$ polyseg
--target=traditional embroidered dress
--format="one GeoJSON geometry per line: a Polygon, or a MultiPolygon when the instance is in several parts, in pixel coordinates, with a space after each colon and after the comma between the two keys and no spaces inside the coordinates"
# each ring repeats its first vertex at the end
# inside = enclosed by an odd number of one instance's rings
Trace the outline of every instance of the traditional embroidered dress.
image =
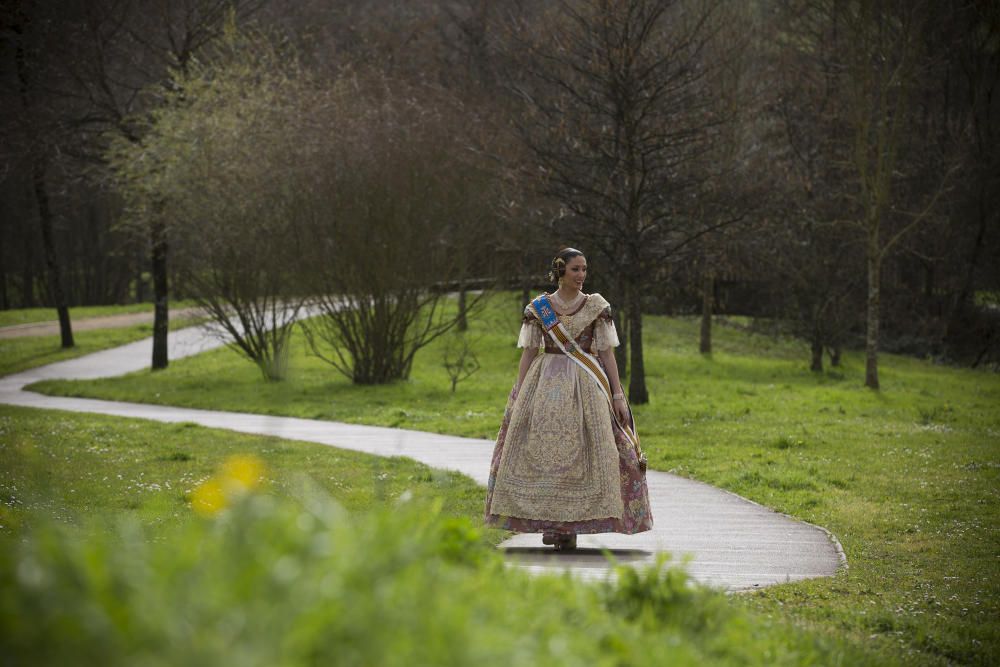
{"type": "MultiPolygon", "coordinates": [[[[518,347],[545,347],[530,366],[518,392],[511,392],[494,449],[488,485],[485,514],[485,523],[518,532],[602,533],[613,532],[632,534],[653,528],[647,488],[635,451],[613,419],[605,396],[597,383],[558,348],[542,328],[539,316],[530,304],[525,308],[518,347]]],[[[577,346],[593,354],[619,345],[608,302],[599,294],[584,295],[580,304],[558,318],[577,346]]],[[[561,307],[555,295],[550,295],[557,307],[561,307]]]]}

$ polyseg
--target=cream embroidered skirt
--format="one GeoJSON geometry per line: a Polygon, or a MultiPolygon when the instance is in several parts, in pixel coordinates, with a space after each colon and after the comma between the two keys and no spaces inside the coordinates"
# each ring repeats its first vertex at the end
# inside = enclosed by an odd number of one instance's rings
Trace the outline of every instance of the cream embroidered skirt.
{"type": "Polygon", "coordinates": [[[594,380],[563,354],[540,353],[530,367],[517,397],[509,400],[494,450],[487,492],[485,519],[486,524],[521,532],[554,531],[580,533],[618,532],[635,533],[651,529],[652,521],[645,479],[639,468],[636,454],[613,421],[607,401],[594,380]]]}

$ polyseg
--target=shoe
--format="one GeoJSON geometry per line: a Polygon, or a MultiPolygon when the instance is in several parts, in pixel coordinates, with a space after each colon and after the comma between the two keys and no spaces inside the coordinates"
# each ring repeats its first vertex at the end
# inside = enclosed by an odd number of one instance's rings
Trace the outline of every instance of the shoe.
{"type": "Polygon", "coordinates": [[[557,534],[554,546],[555,550],[558,551],[575,550],[577,546],[577,538],[576,534],[557,534]]]}

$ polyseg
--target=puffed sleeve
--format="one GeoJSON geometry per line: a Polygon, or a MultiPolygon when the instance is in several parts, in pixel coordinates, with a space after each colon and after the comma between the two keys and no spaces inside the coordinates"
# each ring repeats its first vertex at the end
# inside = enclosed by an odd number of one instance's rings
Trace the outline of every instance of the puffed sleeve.
{"type": "Polygon", "coordinates": [[[593,351],[601,351],[609,349],[613,347],[617,347],[620,343],[612,317],[610,307],[608,307],[599,315],[595,321],[592,347],[593,351]]]}
{"type": "Polygon", "coordinates": [[[543,345],[543,333],[540,322],[528,308],[526,308],[524,314],[517,344],[518,348],[537,348],[543,345]]]}

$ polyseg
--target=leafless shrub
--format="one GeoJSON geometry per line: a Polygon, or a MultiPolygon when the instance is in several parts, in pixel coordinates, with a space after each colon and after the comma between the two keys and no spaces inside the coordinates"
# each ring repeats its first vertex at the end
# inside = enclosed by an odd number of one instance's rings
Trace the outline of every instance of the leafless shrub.
{"type": "MultiPolygon", "coordinates": [[[[492,176],[456,129],[470,122],[449,100],[426,89],[408,88],[378,75],[370,79],[357,75],[344,78],[330,100],[337,121],[332,124],[312,190],[300,198],[310,220],[307,262],[310,286],[322,315],[303,324],[313,352],[358,384],[378,384],[408,377],[416,352],[457,324],[460,313],[447,306],[446,293],[461,287],[470,276],[488,276],[492,257],[490,238],[492,176]]],[[[487,293],[470,296],[465,307],[474,308],[487,293]]]]}
{"type": "Polygon", "coordinates": [[[446,344],[442,356],[442,364],[449,376],[452,394],[456,392],[457,384],[475,374],[481,367],[472,343],[467,334],[456,332],[446,337],[446,344]]]}

